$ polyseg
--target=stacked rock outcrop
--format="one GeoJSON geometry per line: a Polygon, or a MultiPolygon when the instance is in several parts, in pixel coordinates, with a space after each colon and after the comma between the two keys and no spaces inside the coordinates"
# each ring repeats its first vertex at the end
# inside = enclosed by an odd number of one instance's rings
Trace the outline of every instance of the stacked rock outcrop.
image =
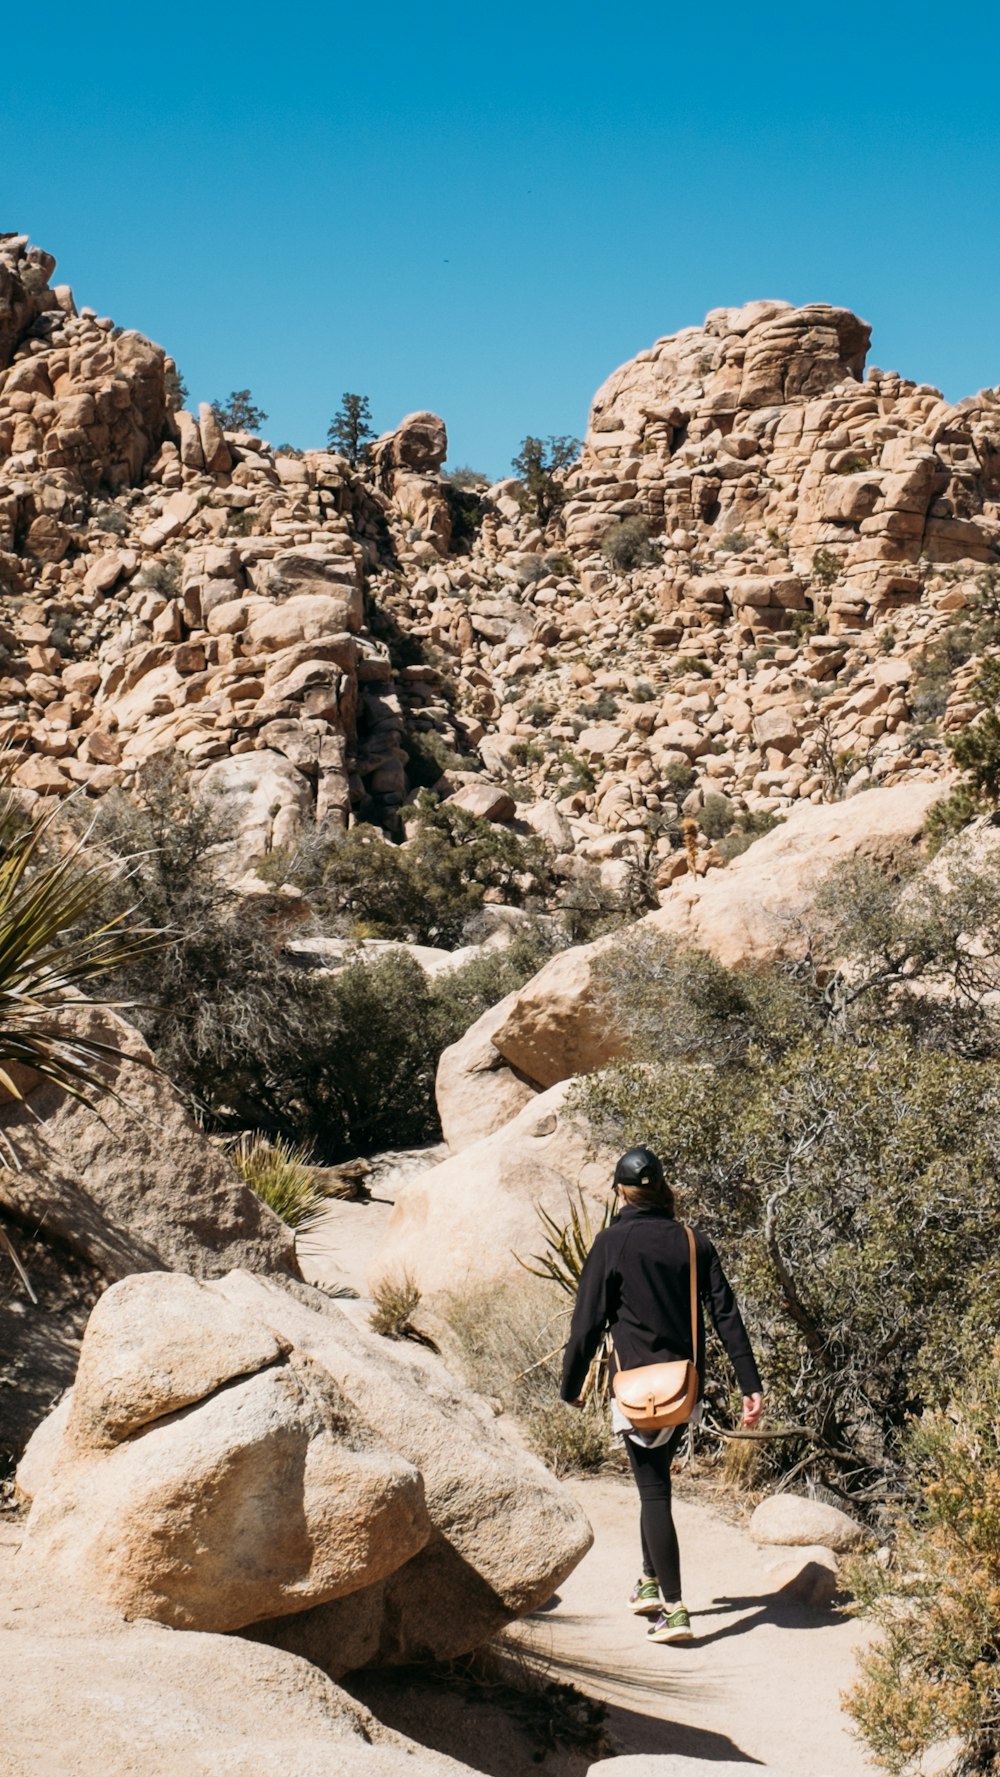
{"type": "MultiPolygon", "coordinates": [[[[952,406],[933,388],[865,366],[869,327],[846,309],[765,301],[720,311],[641,352],[598,391],[580,461],[558,476],[564,499],[544,525],[516,480],[460,491],[442,474],[448,436],[439,417],[419,411],[377,441],[357,470],[327,451],[289,452],[175,406],[176,367],[160,348],[76,306],[66,286],[51,286],[52,258],[15,236],[0,238],[0,616],[0,756],[21,787],[42,797],[133,787],[149,759],[168,755],[229,804],[241,828],[239,867],[290,845],[311,825],[368,819],[387,825],[421,784],[544,837],[567,884],[584,870],[617,891],[640,869],[663,890],[693,866],[679,829],[713,797],[716,822],[782,814],[798,802],[826,803],[866,785],[941,778],[949,735],[975,716],[974,660],[957,668],[930,718],[921,680],[928,652],[993,597],[1000,564],[1000,394],[992,389],[952,406]]],[[[694,842],[698,872],[718,862],[708,832],[694,842]]]]}

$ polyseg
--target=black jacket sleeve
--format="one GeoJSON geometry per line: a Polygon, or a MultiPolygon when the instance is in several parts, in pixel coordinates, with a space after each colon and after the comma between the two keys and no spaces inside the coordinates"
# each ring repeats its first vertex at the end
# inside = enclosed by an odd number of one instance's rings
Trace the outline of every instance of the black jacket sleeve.
{"type": "Polygon", "coordinates": [[[564,1353],[560,1399],[572,1402],[579,1397],[591,1362],[597,1351],[611,1315],[617,1304],[614,1298],[616,1280],[609,1277],[606,1259],[606,1243],[603,1231],[598,1234],[582,1268],[568,1339],[564,1353]]]}
{"type": "Polygon", "coordinates": [[[738,1382],[744,1396],[762,1392],[762,1382],[746,1330],[731,1286],[724,1272],[715,1245],[708,1241],[707,1297],[712,1319],[735,1371],[738,1382]]]}

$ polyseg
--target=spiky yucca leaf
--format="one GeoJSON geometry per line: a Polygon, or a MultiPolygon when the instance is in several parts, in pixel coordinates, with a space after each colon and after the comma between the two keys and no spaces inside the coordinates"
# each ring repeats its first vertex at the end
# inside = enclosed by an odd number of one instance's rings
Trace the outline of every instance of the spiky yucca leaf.
{"type": "Polygon", "coordinates": [[[301,1233],[312,1227],[327,1205],[327,1194],[316,1181],[311,1154],[306,1147],[295,1145],[279,1137],[271,1138],[260,1132],[244,1132],[228,1147],[231,1157],[244,1182],[289,1226],[301,1233]]]}
{"type": "Polygon", "coordinates": [[[532,1275],[555,1282],[565,1293],[575,1296],[583,1266],[597,1233],[608,1226],[615,1212],[611,1201],[604,1208],[598,1230],[593,1227],[590,1206],[580,1189],[575,1199],[567,1192],[569,1220],[561,1224],[540,1205],[535,1208],[545,1234],[546,1253],[532,1255],[532,1263],[515,1255],[519,1264],[532,1275]]]}
{"type": "Polygon", "coordinates": [[[83,842],[78,842],[53,859],[44,854],[45,839],[51,837],[52,817],[33,828],[24,826],[15,799],[9,789],[0,790],[0,1084],[15,1100],[24,1096],[11,1070],[20,1067],[54,1083],[88,1104],[108,1088],[108,1065],[120,1057],[116,1046],[73,1030],[72,1015],[87,1005],[123,1006],[128,1002],[95,994],[93,984],[104,974],[121,968],[164,939],[162,934],[130,924],[134,908],[93,926],[87,923],[107,887],[107,865],[86,863],[83,842]]]}

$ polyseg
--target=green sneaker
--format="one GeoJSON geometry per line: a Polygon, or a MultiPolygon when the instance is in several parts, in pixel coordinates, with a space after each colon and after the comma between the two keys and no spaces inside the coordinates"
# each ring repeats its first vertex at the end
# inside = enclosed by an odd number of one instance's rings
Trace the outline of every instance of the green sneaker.
{"type": "Polygon", "coordinates": [[[673,1643],[693,1640],[689,1614],[686,1608],[681,1604],[671,1611],[661,1610],[647,1631],[647,1638],[654,1642],[673,1643]]]}
{"type": "Polygon", "coordinates": [[[662,1612],[662,1600],[658,1583],[655,1579],[643,1576],[637,1582],[628,1598],[628,1606],[633,1613],[642,1616],[654,1616],[662,1612]]]}

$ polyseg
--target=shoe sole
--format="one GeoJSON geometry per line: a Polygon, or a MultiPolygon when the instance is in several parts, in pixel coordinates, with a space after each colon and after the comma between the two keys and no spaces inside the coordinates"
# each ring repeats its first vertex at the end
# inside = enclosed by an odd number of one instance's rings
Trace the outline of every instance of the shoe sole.
{"type": "Polygon", "coordinates": [[[629,1601],[629,1608],[634,1615],[641,1616],[654,1616],[658,1614],[662,1607],[658,1601],[636,1602],[629,1601]]]}
{"type": "Polygon", "coordinates": [[[647,1633],[647,1639],[658,1644],[669,1643],[691,1642],[694,1638],[691,1629],[669,1629],[656,1633],[647,1633]]]}

